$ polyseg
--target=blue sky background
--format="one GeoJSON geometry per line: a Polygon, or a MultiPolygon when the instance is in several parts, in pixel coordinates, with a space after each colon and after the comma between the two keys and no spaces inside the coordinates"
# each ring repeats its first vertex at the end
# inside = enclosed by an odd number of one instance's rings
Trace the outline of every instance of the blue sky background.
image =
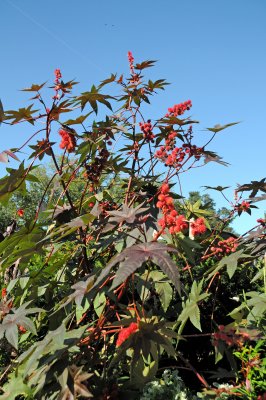
{"type": "MultiPolygon", "coordinates": [[[[81,91],[89,89],[93,83],[97,84],[113,72],[128,72],[127,51],[131,49],[137,62],[147,59],[158,59],[157,66],[148,72],[151,78],[166,78],[172,85],[153,99],[152,107],[147,109],[147,118],[158,118],[172,105],[188,99],[193,101],[191,116],[202,122],[196,129],[197,143],[204,143],[211,135],[204,128],[235,121],[243,122],[218,134],[210,149],[216,152],[232,165],[226,168],[218,164],[210,163],[204,168],[185,175],[182,182],[185,194],[194,189],[203,191],[202,185],[214,186],[218,185],[231,186],[227,193],[228,198],[233,198],[233,190],[237,183],[243,183],[264,178],[266,167],[265,155],[266,143],[265,120],[266,70],[266,0],[192,0],[188,1],[138,0],[129,2],[120,0],[109,1],[105,0],[94,1],[86,0],[66,1],[0,0],[1,61],[0,94],[5,109],[14,109],[24,106],[30,96],[17,90],[47,80],[52,82],[54,68],[60,68],[66,81],[75,78],[82,83],[77,87],[81,91]]],[[[10,128],[2,124],[0,130],[0,150],[20,146],[33,131],[29,124],[10,128]]],[[[237,231],[242,232],[253,226],[257,218],[262,217],[266,208],[265,203],[258,203],[260,209],[251,216],[243,215],[234,226],[237,231]]],[[[219,206],[227,205],[221,196],[210,191],[219,206]]],[[[2,163],[0,169],[1,177],[6,171],[2,163]]]]}

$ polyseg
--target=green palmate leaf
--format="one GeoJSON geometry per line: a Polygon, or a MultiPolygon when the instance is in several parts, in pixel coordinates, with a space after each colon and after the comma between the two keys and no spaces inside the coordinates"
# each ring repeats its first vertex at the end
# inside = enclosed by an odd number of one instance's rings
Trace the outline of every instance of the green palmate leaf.
{"type": "Polygon", "coordinates": [[[80,95],[82,96],[77,97],[77,103],[80,103],[82,111],[88,102],[89,103],[96,115],[98,111],[98,107],[97,102],[103,104],[111,110],[112,110],[112,108],[110,102],[106,99],[114,99],[112,96],[99,93],[97,88],[93,85],[90,92],[84,92],[80,95]]]}
{"type": "Polygon", "coordinates": [[[126,279],[146,262],[150,260],[160,268],[168,277],[173,283],[180,295],[180,278],[178,268],[176,264],[167,253],[172,252],[178,253],[178,250],[162,243],[151,242],[131,246],[123,251],[112,259],[104,269],[97,280],[96,285],[104,279],[115,265],[119,263],[120,265],[113,283],[112,288],[116,287],[126,280],[126,279]]]}
{"type": "Polygon", "coordinates": [[[208,130],[215,133],[220,132],[220,131],[225,129],[229,127],[240,123],[240,120],[239,122],[227,123],[229,124],[222,125],[218,124],[216,125],[212,128],[205,128],[208,130]]]}
{"type": "Polygon", "coordinates": [[[24,169],[24,162],[22,162],[19,167],[20,168],[16,169],[7,168],[8,173],[10,174],[0,179],[0,200],[3,205],[7,204],[7,203],[9,199],[16,190],[18,190],[22,193],[26,193],[26,189],[25,178],[27,170],[24,169]]]}
{"type": "Polygon", "coordinates": [[[171,286],[168,282],[156,282],[155,285],[155,289],[157,293],[158,294],[164,311],[166,312],[169,306],[173,296],[173,290],[171,286]]]}
{"type": "Polygon", "coordinates": [[[226,189],[230,187],[229,186],[227,187],[218,186],[214,187],[208,186],[202,186],[205,188],[211,190],[215,190],[221,192],[226,189]]]}
{"type": "Polygon", "coordinates": [[[178,318],[178,322],[182,323],[181,324],[179,328],[178,333],[181,334],[184,327],[188,319],[189,319],[194,326],[199,330],[201,331],[200,316],[200,311],[197,303],[203,300],[209,296],[209,294],[207,293],[201,293],[202,291],[203,279],[198,285],[196,281],[193,282],[192,286],[191,291],[187,300],[183,305],[183,309],[181,313],[178,318]]]}
{"type": "Polygon", "coordinates": [[[222,268],[225,266],[227,267],[227,272],[230,279],[231,279],[235,272],[238,264],[239,259],[252,258],[250,255],[244,254],[244,250],[242,249],[228,255],[224,257],[219,261],[218,265],[208,276],[208,278],[210,278],[217,272],[222,268]]]}
{"type": "Polygon", "coordinates": [[[33,85],[29,88],[20,89],[22,90],[20,91],[32,92],[36,92],[43,88],[43,86],[47,83],[45,82],[39,85],[37,84],[31,84],[33,85]]]}
{"type": "Polygon", "coordinates": [[[234,318],[238,313],[244,309],[248,309],[249,312],[246,320],[256,322],[263,318],[265,318],[266,310],[266,294],[253,291],[254,292],[249,292],[245,294],[246,300],[238,307],[233,310],[229,315],[230,315],[234,318]]]}
{"type": "Polygon", "coordinates": [[[18,398],[17,396],[23,395],[28,397],[29,399],[33,393],[30,387],[24,382],[24,378],[22,373],[17,373],[16,369],[9,377],[8,381],[3,387],[4,394],[0,395],[0,400],[14,400],[18,398]]]}
{"type": "Polygon", "coordinates": [[[101,315],[103,310],[104,310],[106,303],[106,297],[104,292],[98,292],[95,298],[93,303],[94,309],[98,317],[101,315]]]}
{"type": "Polygon", "coordinates": [[[27,302],[17,309],[12,309],[13,313],[9,313],[4,317],[1,325],[0,326],[0,339],[5,335],[7,340],[14,348],[18,349],[18,326],[21,326],[35,335],[36,335],[36,331],[35,327],[33,323],[26,315],[31,314],[43,311],[43,310],[38,308],[26,309],[30,302],[27,302]]]}
{"type": "Polygon", "coordinates": [[[92,114],[92,112],[90,112],[84,115],[81,115],[75,119],[70,119],[64,122],[63,121],[63,125],[70,125],[81,124],[85,121],[88,116],[92,114]]]}
{"type": "Polygon", "coordinates": [[[30,123],[30,124],[34,125],[34,121],[33,114],[37,112],[39,110],[32,110],[33,104],[32,104],[25,108],[21,108],[17,111],[13,110],[9,110],[5,112],[5,119],[8,120],[12,120],[11,123],[13,124],[17,123],[21,121],[25,121],[30,123]]]}
{"type": "Polygon", "coordinates": [[[102,83],[98,86],[98,90],[99,89],[106,85],[107,84],[114,82],[116,80],[116,76],[118,75],[112,73],[110,77],[100,82],[102,83]]]}
{"type": "Polygon", "coordinates": [[[42,246],[39,242],[44,236],[44,232],[41,228],[36,226],[35,228],[31,230],[25,227],[21,228],[18,232],[15,232],[11,235],[5,238],[0,244],[0,269],[4,270],[14,264],[18,259],[19,261],[20,269],[24,268],[28,261],[34,254],[38,253],[42,254],[43,250],[42,246]]]}
{"type": "Polygon", "coordinates": [[[135,65],[135,68],[139,70],[144,70],[142,69],[153,67],[156,62],[156,60],[147,60],[135,65]]]}

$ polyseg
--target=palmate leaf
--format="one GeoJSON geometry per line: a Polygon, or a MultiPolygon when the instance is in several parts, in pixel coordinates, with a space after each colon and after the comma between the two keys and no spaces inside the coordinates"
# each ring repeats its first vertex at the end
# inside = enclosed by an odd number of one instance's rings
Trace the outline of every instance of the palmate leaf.
{"type": "Polygon", "coordinates": [[[192,286],[191,291],[187,300],[183,305],[183,309],[181,313],[178,318],[178,322],[182,323],[181,324],[179,328],[178,333],[181,334],[184,327],[188,319],[189,319],[192,324],[199,330],[201,331],[200,316],[200,311],[197,303],[203,300],[209,296],[209,294],[207,293],[201,293],[202,291],[203,279],[198,285],[196,281],[193,282],[192,286]]]}
{"type": "Polygon", "coordinates": [[[241,185],[238,186],[237,192],[250,191],[251,191],[250,198],[255,197],[259,190],[260,191],[266,193],[266,181],[265,183],[266,178],[264,178],[259,181],[252,181],[249,183],[248,183],[241,185]]]}
{"type": "Polygon", "coordinates": [[[231,279],[235,272],[237,268],[239,260],[247,258],[252,259],[252,256],[245,254],[243,249],[237,251],[232,253],[229,255],[222,258],[219,262],[217,267],[208,275],[208,279],[209,279],[217,272],[225,266],[227,267],[227,272],[230,279],[231,279]]]}
{"type": "Polygon", "coordinates": [[[32,104],[25,108],[20,108],[18,111],[14,110],[9,110],[5,112],[5,119],[8,120],[12,119],[11,123],[13,124],[17,123],[21,121],[26,121],[33,125],[34,125],[34,118],[31,116],[39,110],[32,110],[33,104],[32,104]]]}
{"type": "Polygon", "coordinates": [[[114,99],[112,96],[99,93],[97,88],[93,85],[90,92],[84,92],[80,95],[82,96],[77,97],[77,103],[81,104],[81,109],[82,111],[88,102],[91,106],[96,115],[98,111],[98,107],[97,102],[104,104],[106,106],[112,111],[112,108],[110,102],[106,99],[114,99]]]}
{"type": "Polygon", "coordinates": [[[17,309],[12,309],[13,313],[10,313],[4,317],[1,325],[0,326],[0,339],[5,335],[7,340],[14,348],[18,349],[18,326],[23,326],[27,330],[31,332],[36,335],[36,330],[34,324],[26,315],[31,314],[43,311],[42,309],[36,308],[26,309],[30,302],[27,302],[17,309]]]}
{"type": "Polygon", "coordinates": [[[63,371],[63,373],[58,379],[62,387],[58,400],[67,400],[77,398],[76,396],[80,395],[84,398],[89,398],[94,397],[83,382],[90,378],[93,374],[88,373],[81,370],[83,369],[75,365],[71,365],[63,371]],[[70,385],[68,385],[68,380],[70,380],[70,385]]]}
{"type": "Polygon", "coordinates": [[[14,400],[18,398],[17,396],[21,395],[25,395],[24,399],[26,397],[30,398],[33,393],[32,394],[32,389],[25,383],[24,382],[24,378],[22,374],[23,373],[17,373],[16,369],[9,377],[8,381],[3,387],[4,394],[0,395],[0,400],[14,400]]]}
{"type": "Polygon", "coordinates": [[[135,208],[131,207],[129,207],[125,204],[123,204],[122,209],[121,211],[110,211],[108,212],[111,217],[109,220],[110,222],[121,223],[125,222],[129,224],[132,224],[135,220],[137,215],[138,215],[148,210],[148,208],[142,208],[142,204],[141,204],[135,208]]]}
{"type": "Polygon", "coordinates": [[[65,125],[70,125],[81,124],[85,121],[88,116],[92,114],[92,112],[90,112],[84,115],[81,115],[75,119],[70,119],[62,123],[65,125]]]}
{"type": "Polygon", "coordinates": [[[219,185],[219,186],[214,187],[210,186],[202,186],[205,188],[209,190],[215,190],[221,192],[226,189],[231,187],[224,187],[219,185]]]}
{"type": "Polygon", "coordinates": [[[240,121],[236,122],[230,123],[223,125],[218,124],[216,125],[212,128],[205,128],[208,130],[215,133],[220,132],[220,131],[225,129],[229,127],[240,123],[240,121]]]}
{"type": "Polygon", "coordinates": [[[96,285],[102,281],[109,273],[114,266],[119,263],[120,265],[113,282],[112,289],[118,286],[123,282],[133,273],[142,266],[142,264],[150,260],[160,268],[168,277],[172,281],[178,292],[180,295],[180,277],[177,265],[168,254],[168,252],[178,253],[178,250],[162,243],[152,242],[145,243],[134,245],[126,249],[111,260],[103,270],[100,275],[95,284],[96,285]]]}
{"type": "Polygon", "coordinates": [[[29,88],[20,89],[22,90],[20,91],[33,92],[38,92],[41,88],[42,90],[43,86],[47,83],[45,82],[39,85],[40,84],[31,84],[33,85],[29,88]]]}

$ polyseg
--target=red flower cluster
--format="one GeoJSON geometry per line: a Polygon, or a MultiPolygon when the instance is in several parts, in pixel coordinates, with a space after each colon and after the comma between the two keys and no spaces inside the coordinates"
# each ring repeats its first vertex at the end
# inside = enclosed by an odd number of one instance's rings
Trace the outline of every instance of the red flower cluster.
{"type": "Polygon", "coordinates": [[[133,67],[134,63],[134,58],[131,51],[128,51],[128,58],[130,69],[133,74],[134,70],[134,65],[133,67]]]}
{"type": "Polygon", "coordinates": [[[24,210],[21,208],[17,210],[17,214],[19,217],[23,217],[24,213],[24,210]]]}
{"type": "Polygon", "coordinates": [[[76,146],[76,139],[74,135],[69,131],[65,129],[60,129],[59,132],[58,132],[62,139],[61,140],[59,147],[62,149],[66,149],[69,153],[74,151],[76,146]]]}
{"type": "Polygon", "coordinates": [[[204,219],[202,218],[197,218],[195,221],[191,221],[190,223],[190,227],[192,236],[200,235],[201,234],[205,233],[207,229],[205,223],[204,219]]]}
{"type": "Polygon", "coordinates": [[[246,201],[242,201],[242,203],[237,205],[236,208],[238,211],[243,212],[247,212],[250,208],[250,203],[246,201]]]}
{"type": "Polygon", "coordinates": [[[60,80],[62,77],[62,75],[60,69],[55,69],[54,73],[55,75],[55,79],[54,81],[55,85],[54,89],[56,93],[53,97],[54,100],[56,100],[60,98],[60,95],[58,93],[61,88],[60,81],[60,80]]]}
{"type": "Polygon", "coordinates": [[[182,103],[178,104],[177,104],[172,107],[168,108],[168,114],[166,114],[166,117],[173,116],[177,117],[178,116],[183,115],[186,110],[190,110],[191,106],[192,108],[192,104],[191,100],[188,100],[182,103]]]}
{"type": "Polygon", "coordinates": [[[213,254],[221,256],[229,254],[236,251],[236,250],[238,246],[237,241],[238,240],[232,237],[227,238],[229,239],[223,240],[218,242],[218,246],[212,246],[211,248],[211,252],[212,250],[213,254]]]}
{"type": "Polygon", "coordinates": [[[7,289],[5,288],[3,288],[1,292],[1,295],[2,299],[6,298],[7,294],[7,289]]]}
{"type": "Polygon", "coordinates": [[[132,334],[138,330],[138,326],[137,323],[133,323],[133,322],[126,328],[124,328],[119,332],[116,344],[117,347],[121,346],[123,342],[129,338],[132,334]]]}
{"type": "Polygon", "coordinates": [[[214,346],[218,346],[218,341],[221,340],[223,341],[229,346],[235,345],[239,347],[240,345],[241,347],[244,342],[245,341],[250,339],[249,333],[245,332],[240,332],[236,333],[234,329],[226,329],[224,325],[219,325],[218,328],[219,328],[219,332],[215,332],[213,335],[213,342],[214,346]]]}
{"type": "Polygon", "coordinates": [[[55,84],[59,84],[60,82],[60,78],[61,80],[62,76],[60,69],[55,69],[54,73],[55,75],[55,84]]]}
{"type": "Polygon", "coordinates": [[[178,215],[178,214],[174,207],[174,203],[173,199],[169,194],[169,185],[166,183],[164,183],[161,188],[160,192],[156,206],[161,209],[164,215],[163,218],[158,221],[158,223],[163,229],[168,228],[171,235],[179,232],[188,228],[188,224],[183,215],[178,215]]]}
{"type": "Polygon", "coordinates": [[[151,120],[147,120],[147,122],[145,123],[139,123],[142,133],[143,131],[143,137],[148,141],[152,141],[153,143],[153,139],[155,138],[155,136],[152,132],[152,127],[151,120]]]}

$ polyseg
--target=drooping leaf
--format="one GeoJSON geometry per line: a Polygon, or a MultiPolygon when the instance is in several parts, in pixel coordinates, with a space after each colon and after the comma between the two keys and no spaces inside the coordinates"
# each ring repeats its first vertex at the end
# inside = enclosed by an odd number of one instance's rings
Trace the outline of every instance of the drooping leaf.
{"type": "Polygon", "coordinates": [[[212,128],[205,128],[208,130],[215,133],[220,132],[220,131],[225,129],[229,127],[240,123],[240,120],[239,122],[227,123],[229,124],[222,125],[218,124],[216,125],[212,128]]]}
{"type": "Polygon", "coordinates": [[[173,290],[171,286],[168,282],[156,282],[155,285],[155,289],[157,293],[158,294],[164,311],[166,312],[169,306],[173,296],[173,290]]]}
{"type": "Polygon", "coordinates": [[[64,122],[63,121],[63,125],[70,125],[81,124],[85,121],[88,116],[92,114],[92,112],[90,112],[84,115],[81,115],[75,119],[70,119],[64,122]]]}
{"type": "Polygon", "coordinates": [[[110,77],[100,82],[102,83],[98,86],[99,89],[106,85],[107,84],[114,82],[116,80],[116,76],[118,75],[112,73],[110,77]]]}
{"type": "Polygon", "coordinates": [[[1,153],[0,154],[0,162],[7,163],[8,163],[8,156],[5,151],[1,153]]]}

